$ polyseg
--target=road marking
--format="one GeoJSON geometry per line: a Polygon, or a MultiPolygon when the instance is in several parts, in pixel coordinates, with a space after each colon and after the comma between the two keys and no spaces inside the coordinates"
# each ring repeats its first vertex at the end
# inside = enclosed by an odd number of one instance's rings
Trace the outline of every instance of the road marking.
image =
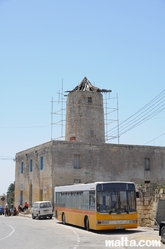
{"type": "Polygon", "coordinates": [[[2,238],[0,238],[0,241],[5,239],[11,236],[15,231],[15,229],[10,225],[9,225],[2,223],[3,224],[10,227],[12,230],[12,232],[6,236],[2,238]]]}
{"type": "Polygon", "coordinates": [[[73,233],[74,231],[75,236],[76,234],[77,241],[75,242],[77,242],[75,246],[74,245],[73,249],[77,249],[79,245],[80,241],[80,238],[78,234],[73,228],[69,227],[66,228],[69,228],[73,233]]]}

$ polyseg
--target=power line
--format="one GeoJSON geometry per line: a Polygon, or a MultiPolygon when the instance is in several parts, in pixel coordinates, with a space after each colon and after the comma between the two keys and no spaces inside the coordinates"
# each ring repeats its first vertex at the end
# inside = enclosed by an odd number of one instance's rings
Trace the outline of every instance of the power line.
{"type": "Polygon", "coordinates": [[[47,128],[51,126],[4,126],[6,127],[0,126],[0,130],[2,128],[17,128],[15,129],[20,128],[47,128]]]}
{"type": "Polygon", "coordinates": [[[157,139],[158,138],[163,137],[161,136],[165,135],[165,133],[162,134],[151,140],[144,144],[147,144],[157,139]]]}
{"type": "Polygon", "coordinates": [[[1,156],[0,155],[0,160],[11,160],[15,161],[15,158],[13,157],[1,156]]]}
{"type": "MultiPolygon", "coordinates": [[[[120,128],[119,135],[120,136],[124,134],[134,128],[145,122],[161,112],[165,109],[165,90],[163,90],[163,91],[138,111],[122,122],[119,125],[120,128]]],[[[115,138],[117,138],[117,132],[116,134],[117,126],[108,131],[107,133],[109,137],[110,138],[106,140],[109,140],[115,138]]]]}

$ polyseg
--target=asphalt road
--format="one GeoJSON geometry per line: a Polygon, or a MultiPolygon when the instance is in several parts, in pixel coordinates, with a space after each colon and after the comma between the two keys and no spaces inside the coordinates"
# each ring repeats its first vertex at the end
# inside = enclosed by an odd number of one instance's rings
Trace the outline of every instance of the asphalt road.
{"type": "Polygon", "coordinates": [[[160,242],[160,238],[157,231],[152,230],[154,229],[141,228],[130,230],[123,230],[95,232],[91,231],[87,231],[81,228],[78,228],[73,226],[63,225],[55,219],[49,220],[51,219],[36,220],[26,217],[16,216],[18,217],[8,217],[0,216],[0,248],[5,249],[28,249],[32,248],[35,249],[88,249],[95,248],[93,249],[115,248],[126,249],[137,248],[137,247],[145,249],[150,248],[165,248],[165,245],[162,244],[153,246],[151,243],[160,242]]]}

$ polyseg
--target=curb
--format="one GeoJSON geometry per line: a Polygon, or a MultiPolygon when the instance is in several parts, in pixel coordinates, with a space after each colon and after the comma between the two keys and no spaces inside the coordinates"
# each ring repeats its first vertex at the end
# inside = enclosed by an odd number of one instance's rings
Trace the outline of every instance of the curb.
{"type": "Polygon", "coordinates": [[[19,213],[18,216],[22,217],[20,216],[25,217],[31,218],[31,214],[27,213],[28,214],[24,213],[19,213]]]}

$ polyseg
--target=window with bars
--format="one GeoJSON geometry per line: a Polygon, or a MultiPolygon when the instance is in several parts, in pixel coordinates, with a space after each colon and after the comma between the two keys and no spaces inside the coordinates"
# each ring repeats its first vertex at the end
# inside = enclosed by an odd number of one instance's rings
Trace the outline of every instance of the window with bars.
{"type": "Polygon", "coordinates": [[[144,164],[145,170],[145,171],[149,171],[150,169],[150,159],[149,158],[145,158],[144,160],[145,166],[144,164]]]}
{"type": "Polygon", "coordinates": [[[88,97],[88,103],[92,103],[92,97],[88,97]]]}
{"type": "Polygon", "coordinates": [[[41,156],[40,159],[40,170],[43,170],[43,156],[41,156]]]}
{"type": "Polygon", "coordinates": [[[34,171],[33,170],[33,160],[31,159],[30,158],[29,167],[30,172],[34,171]]]}
{"type": "Polygon", "coordinates": [[[80,167],[80,155],[74,155],[74,167],[75,169],[79,169],[80,167]]]}
{"type": "Polygon", "coordinates": [[[24,172],[24,162],[21,162],[21,174],[25,173],[24,172]]]}
{"type": "Polygon", "coordinates": [[[81,180],[79,179],[74,179],[74,184],[81,183],[81,180]]]}

